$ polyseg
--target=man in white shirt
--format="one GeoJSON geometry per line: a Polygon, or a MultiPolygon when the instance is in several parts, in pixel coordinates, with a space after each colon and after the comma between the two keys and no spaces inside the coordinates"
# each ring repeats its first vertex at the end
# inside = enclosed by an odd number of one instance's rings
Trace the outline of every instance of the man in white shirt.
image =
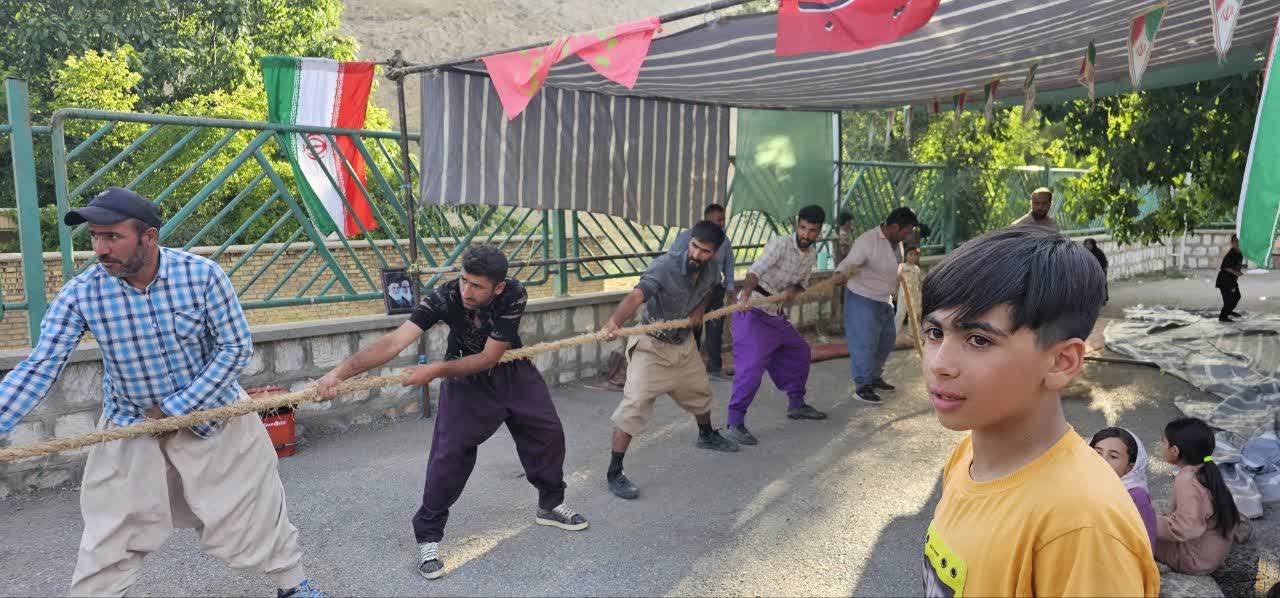
{"type": "Polygon", "coordinates": [[[894,311],[889,299],[898,286],[899,245],[908,238],[919,223],[914,211],[900,206],[890,213],[883,224],[866,231],[855,240],[848,255],[837,266],[836,280],[847,278],[844,296],[844,326],[851,362],[851,373],[855,387],[854,398],[873,404],[882,402],[875,390],[894,390],[893,386],[882,380],[884,365],[894,345],[895,334],[894,311]]]}
{"type": "MultiPolygon", "coordinates": [[[[745,417],[766,372],[777,387],[788,395],[787,418],[797,420],[821,420],[828,416],[804,402],[811,360],[810,347],[805,339],[790,322],[781,304],[768,304],[732,315],[735,373],[725,435],[740,444],[756,445],[759,440],[745,427],[745,417]]],[[[798,212],[794,236],[777,237],[770,241],[750,268],[742,287],[740,301],[753,302],[779,294],[790,302],[808,287],[817,259],[815,244],[825,221],[825,212],[819,205],[809,205],[798,212]]]]}

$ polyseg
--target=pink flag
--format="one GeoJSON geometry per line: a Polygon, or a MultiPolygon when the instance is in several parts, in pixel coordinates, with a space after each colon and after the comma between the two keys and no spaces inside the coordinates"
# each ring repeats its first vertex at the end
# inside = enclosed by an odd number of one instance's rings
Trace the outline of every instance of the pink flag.
{"type": "Polygon", "coordinates": [[[629,89],[634,86],[641,67],[646,57],[653,37],[660,29],[660,24],[656,16],[647,19],[631,22],[598,32],[574,37],[570,42],[564,54],[567,56],[575,53],[603,76],[629,89]]]}
{"type": "Polygon", "coordinates": [[[603,76],[629,89],[634,85],[655,33],[661,28],[656,16],[594,32],[558,39],[544,47],[482,58],[509,120],[514,118],[522,112],[544,83],[552,65],[575,53],[603,76]]]}

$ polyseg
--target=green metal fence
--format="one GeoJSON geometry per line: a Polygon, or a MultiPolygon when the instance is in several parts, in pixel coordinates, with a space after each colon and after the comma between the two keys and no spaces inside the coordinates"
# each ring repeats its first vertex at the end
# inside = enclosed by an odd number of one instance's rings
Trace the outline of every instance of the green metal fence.
{"type": "MultiPolygon", "coordinates": [[[[86,203],[99,189],[114,185],[133,189],[156,200],[167,218],[160,242],[222,260],[246,310],[380,299],[380,268],[409,266],[407,216],[397,194],[417,177],[419,171],[403,172],[397,134],[393,131],[349,130],[198,117],[129,113],[71,108],[56,110],[46,126],[31,126],[25,82],[10,79],[5,86],[9,123],[0,123],[0,138],[7,142],[21,236],[23,298],[0,297],[4,309],[28,311],[28,337],[34,342],[47,303],[43,251],[56,251],[62,280],[68,280],[94,264],[85,227],[70,228],[57,224],[68,211],[86,203]],[[372,206],[377,227],[349,237],[321,235],[308,217],[283,150],[284,133],[304,133],[332,146],[339,136],[350,136],[365,162],[366,178],[359,194],[372,206]]],[[[653,257],[668,249],[678,230],[673,227],[643,225],[613,216],[582,212],[483,205],[421,206],[417,218],[421,269],[452,267],[470,243],[484,242],[496,245],[519,263],[579,259],[578,263],[516,266],[511,273],[530,286],[551,284],[556,294],[566,294],[573,280],[586,282],[639,275],[653,257]]],[[[733,218],[728,226],[739,264],[748,264],[761,244],[777,233],[778,226],[764,214],[750,213],[733,218]]],[[[437,272],[423,279],[427,288],[438,284],[445,275],[437,272]]],[[[355,168],[343,158],[339,166],[351,175],[355,168]]],[[[417,151],[418,135],[410,134],[411,154],[417,151]]],[[[331,185],[338,186],[336,173],[325,171],[331,185]]]]}
{"type": "Polygon", "coordinates": [[[893,208],[904,205],[912,208],[932,233],[921,248],[927,252],[944,253],[967,240],[1009,223],[1027,212],[1032,191],[1041,186],[1053,188],[1055,197],[1051,213],[1059,222],[1065,235],[1104,232],[1102,219],[1086,220],[1072,213],[1068,207],[1075,205],[1072,188],[1061,182],[1082,175],[1085,170],[1035,167],[1024,167],[994,170],[967,169],[959,170],[937,165],[859,161],[840,163],[841,209],[848,210],[854,216],[855,230],[864,230],[881,222],[893,208]]]}
{"type": "MultiPolygon", "coordinates": [[[[65,108],[53,113],[48,125],[32,125],[25,82],[9,78],[5,84],[8,123],[0,122],[0,139],[10,155],[0,160],[12,179],[22,261],[22,295],[0,293],[0,311],[27,310],[29,339],[34,340],[48,301],[42,251],[55,251],[62,280],[68,280],[94,263],[86,231],[60,226],[62,216],[108,185],[132,188],[158,201],[167,219],[160,233],[162,243],[223,260],[245,308],[254,309],[380,299],[380,268],[409,266],[407,215],[398,192],[419,177],[416,167],[403,171],[397,132],[292,126],[248,121],[65,108]],[[365,163],[366,178],[358,193],[372,206],[377,227],[346,238],[320,235],[301,203],[283,148],[286,133],[302,133],[333,146],[340,135],[350,137],[365,163]]],[[[573,283],[637,276],[672,243],[678,231],[675,227],[639,224],[616,216],[566,210],[540,210],[488,205],[480,198],[472,205],[421,207],[417,213],[419,268],[437,268],[423,282],[428,288],[439,283],[470,243],[494,243],[517,263],[544,262],[514,267],[511,273],[531,287],[550,284],[555,294],[566,294],[573,283]]],[[[1002,171],[949,170],[943,166],[874,162],[833,163],[833,181],[838,181],[837,205],[855,215],[855,231],[877,225],[894,206],[909,205],[933,231],[924,248],[938,253],[1024,214],[1031,189],[1044,185],[1055,188],[1054,214],[1068,231],[1100,230],[1100,222],[1080,222],[1062,208],[1072,204],[1057,184],[1084,171],[1024,167],[1002,171]]],[[[789,232],[790,224],[760,212],[733,213],[731,187],[724,198],[732,214],[727,226],[738,266],[751,264],[765,241],[789,232]]],[[[417,152],[418,134],[409,134],[411,158],[417,152]]],[[[349,175],[356,170],[344,158],[339,166],[349,175]]],[[[337,173],[326,171],[330,184],[337,186],[337,173]]],[[[830,255],[830,244],[822,243],[818,251],[830,255]]]]}

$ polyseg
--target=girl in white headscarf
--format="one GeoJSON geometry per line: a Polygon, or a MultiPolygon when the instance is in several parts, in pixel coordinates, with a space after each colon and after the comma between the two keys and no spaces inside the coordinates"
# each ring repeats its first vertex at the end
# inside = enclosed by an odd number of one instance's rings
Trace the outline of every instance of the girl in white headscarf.
{"type": "Polygon", "coordinates": [[[1116,472],[1132,498],[1147,530],[1151,546],[1155,547],[1156,518],[1147,483],[1148,457],[1144,447],[1135,434],[1126,429],[1117,427],[1109,427],[1101,430],[1093,436],[1090,445],[1116,472]]]}

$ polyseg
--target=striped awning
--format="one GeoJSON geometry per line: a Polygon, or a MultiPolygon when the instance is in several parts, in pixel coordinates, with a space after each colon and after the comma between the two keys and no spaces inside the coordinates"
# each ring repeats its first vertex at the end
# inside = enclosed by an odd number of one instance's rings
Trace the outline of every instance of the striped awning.
{"type": "MultiPolygon", "coordinates": [[[[1028,68],[1038,62],[1038,103],[1057,102],[1086,95],[1076,78],[1090,39],[1097,45],[1097,94],[1130,92],[1126,39],[1130,18],[1156,0],[944,0],[930,24],[895,42],[860,52],[779,57],[774,54],[776,14],[725,18],[654,40],[635,87],[631,91],[605,79],[576,57],[555,65],[546,84],[554,88],[738,107],[824,110],[921,104],[937,99],[947,104],[958,91],[969,91],[969,105],[980,109],[983,84],[995,78],[1003,80],[997,97],[1007,103],[1022,101],[1021,83],[1028,68]]],[[[1231,75],[1258,69],[1280,12],[1280,0],[1248,0],[1243,5],[1229,58],[1219,66],[1214,48],[1210,0],[1170,0],[1142,87],[1156,88],[1231,75]]],[[[456,68],[484,74],[483,63],[472,62],[456,68]]]]}

